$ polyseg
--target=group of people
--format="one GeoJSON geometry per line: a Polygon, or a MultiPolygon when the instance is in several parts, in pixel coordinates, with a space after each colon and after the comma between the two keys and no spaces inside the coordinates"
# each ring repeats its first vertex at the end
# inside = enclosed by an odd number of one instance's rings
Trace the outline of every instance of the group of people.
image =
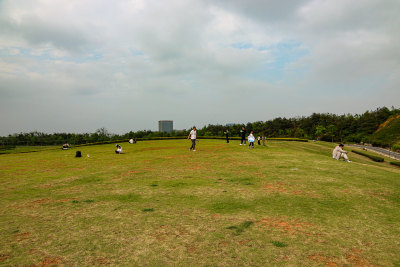
{"type": "MultiPolygon", "coordinates": [[[[346,162],[351,162],[348,157],[347,155],[347,151],[343,150],[344,145],[342,144],[338,144],[333,151],[333,158],[339,161],[342,157],[346,162]]],[[[192,143],[191,142],[191,147],[188,149],[191,151],[196,151],[195,149],[196,143],[197,133],[195,125],[192,130],[190,132],[187,138],[188,140],[190,139],[192,143]]],[[[250,133],[247,138],[248,144],[249,142],[248,148],[254,148],[255,137],[254,136],[253,131],[250,131],[250,133]]],[[[241,137],[241,141],[240,145],[246,145],[246,141],[245,137],[246,133],[244,126],[240,131],[241,137]]],[[[229,132],[227,129],[224,133],[226,136],[226,142],[229,143],[229,132]]],[[[258,141],[258,145],[261,145],[260,140],[261,142],[261,138],[262,137],[258,136],[257,141],[258,141]]],[[[263,134],[262,139],[264,147],[266,138],[263,134]]]]}
{"type": "MultiPolygon", "coordinates": [[[[347,151],[343,150],[344,146],[343,144],[339,144],[339,145],[335,147],[332,153],[332,157],[337,160],[339,160],[342,158],[347,162],[351,162],[348,157],[347,151]]],[[[195,125],[190,132],[187,138],[191,140],[191,147],[188,149],[191,151],[196,151],[196,142],[198,142],[197,137],[197,131],[195,125]]],[[[251,131],[247,138],[248,144],[248,148],[254,148],[255,137],[253,131],[251,131]]],[[[246,145],[246,137],[245,139],[246,132],[244,126],[240,131],[241,137],[241,141],[240,145],[246,145]]],[[[263,134],[262,138],[259,136],[257,137],[258,145],[261,145],[261,140],[263,141],[263,145],[265,146],[266,137],[263,134]]],[[[124,153],[121,146],[117,143],[115,153],[118,154],[122,154],[124,153]]],[[[226,136],[226,142],[229,143],[229,132],[227,129],[224,133],[226,136]]],[[[130,145],[136,143],[136,139],[132,137],[129,141],[130,145]]],[[[71,146],[66,142],[62,147],[62,149],[67,149],[71,146]]],[[[81,157],[81,152],[77,151],[76,157],[81,157]]]]}

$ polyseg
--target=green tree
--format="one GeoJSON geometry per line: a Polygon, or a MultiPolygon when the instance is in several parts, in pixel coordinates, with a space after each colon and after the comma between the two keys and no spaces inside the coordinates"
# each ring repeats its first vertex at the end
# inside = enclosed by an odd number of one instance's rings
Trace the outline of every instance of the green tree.
{"type": "Polygon", "coordinates": [[[327,130],[324,126],[320,125],[319,124],[316,128],[315,133],[317,140],[319,140],[325,135],[327,130]]]}
{"type": "Polygon", "coordinates": [[[332,143],[335,136],[336,129],[335,125],[331,124],[326,128],[326,131],[327,135],[331,137],[331,141],[332,143]]]}

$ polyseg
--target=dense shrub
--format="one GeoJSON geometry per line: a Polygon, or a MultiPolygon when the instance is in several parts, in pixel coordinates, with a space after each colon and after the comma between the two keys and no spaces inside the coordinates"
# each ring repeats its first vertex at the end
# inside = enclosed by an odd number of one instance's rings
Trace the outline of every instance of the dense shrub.
{"type": "Polygon", "coordinates": [[[357,154],[365,156],[373,160],[374,161],[379,162],[383,162],[384,160],[384,158],[378,156],[372,155],[361,151],[355,150],[353,150],[351,151],[357,154]]]}
{"type": "Polygon", "coordinates": [[[398,152],[400,152],[400,142],[398,143],[397,143],[392,146],[392,150],[398,152]]]}
{"type": "Polygon", "coordinates": [[[390,164],[400,167],[400,162],[398,161],[394,161],[390,162],[390,164]]]}

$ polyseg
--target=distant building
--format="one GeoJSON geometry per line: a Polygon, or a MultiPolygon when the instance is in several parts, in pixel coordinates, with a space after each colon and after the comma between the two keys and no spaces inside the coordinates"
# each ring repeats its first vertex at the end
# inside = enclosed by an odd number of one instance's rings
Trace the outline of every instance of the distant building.
{"type": "Polygon", "coordinates": [[[158,122],[159,128],[159,132],[165,132],[169,133],[173,131],[173,121],[171,120],[161,120],[158,122]]]}

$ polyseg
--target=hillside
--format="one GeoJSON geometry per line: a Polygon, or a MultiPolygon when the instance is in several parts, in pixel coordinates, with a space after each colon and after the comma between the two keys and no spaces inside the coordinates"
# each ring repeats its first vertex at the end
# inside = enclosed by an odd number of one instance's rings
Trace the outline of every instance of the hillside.
{"type": "Polygon", "coordinates": [[[324,142],[296,142],[268,141],[267,145],[249,149],[236,140],[226,143],[222,140],[201,140],[194,153],[189,151],[190,140],[153,140],[130,145],[122,143],[125,154],[114,154],[115,144],[108,144],[82,147],[65,150],[58,149],[31,153],[7,154],[0,156],[0,266],[256,266],[398,266],[400,262],[400,178],[400,169],[385,162],[378,163],[360,155],[350,152],[351,163],[332,159],[332,150],[335,144],[324,142]],[[85,157],[74,158],[78,148],[85,157]]]}
{"type": "Polygon", "coordinates": [[[388,147],[392,147],[395,150],[400,150],[400,113],[399,115],[395,115],[390,117],[385,122],[381,124],[376,132],[372,134],[371,139],[371,143],[376,146],[388,147]]]}

